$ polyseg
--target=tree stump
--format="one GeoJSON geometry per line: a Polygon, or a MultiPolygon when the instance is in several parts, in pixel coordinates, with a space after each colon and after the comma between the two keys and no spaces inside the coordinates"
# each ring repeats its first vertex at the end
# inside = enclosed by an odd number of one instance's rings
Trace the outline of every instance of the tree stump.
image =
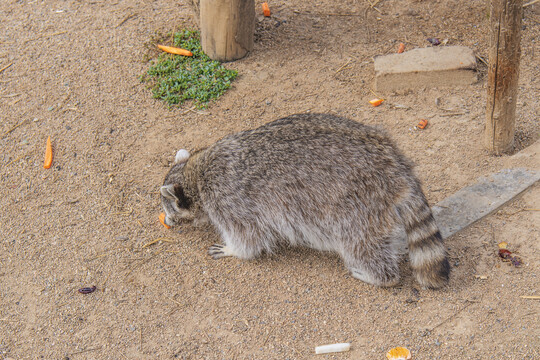
{"type": "Polygon", "coordinates": [[[201,43],[203,50],[211,59],[221,61],[232,61],[244,57],[253,49],[255,22],[255,9],[254,0],[200,0],[200,9],[201,43]]]}
{"type": "Polygon", "coordinates": [[[497,155],[511,151],[513,147],[514,138],[516,103],[518,91],[519,65],[521,50],[520,44],[521,36],[522,0],[491,0],[490,11],[490,39],[489,58],[487,100],[485,141],[487,149],[497,155]]]}

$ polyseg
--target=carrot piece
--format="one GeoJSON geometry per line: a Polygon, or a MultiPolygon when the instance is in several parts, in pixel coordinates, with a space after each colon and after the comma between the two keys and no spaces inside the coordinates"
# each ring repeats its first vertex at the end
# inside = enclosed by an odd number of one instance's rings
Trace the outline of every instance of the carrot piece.
{"type": "Polygon", "coordinates": [[[188,50],[180,48],[167,46],[161,45],[157,45],[158,48],[165,52],[178,55],[189,56],[193,56],[192,52],[188,50]]]}
{"type": "Polygon", "coordinates": [[[51,167],[53,158],[53,154],[52,149],[51,140],[50,136],[49,136],[46,143],[46,147],[44,163],[44,167],[45,169],[49,169],[51,167]]]}
{"type": "Polygon", "coordinates": [[[170,229],[171,227],[165,223],[165,217],[166,217],[165,213],[161,213],[159,216],[159,220],[160,222],[165,228],[170,229]]]}
{"type": "Polygon", "coordinates": [[[417,128],[422,129],[423,129],[427,126],[428,122],[426,119],[421,119],[417,126],[417,128]]]}
{"type": "Polygon", "coordinates": [[[397,347],[388,351],[386,355],[388,360],[407,360],[411,359],[411,353],[407,348],[401,347],[397,347]]]}
{"type": "Polygon", "coordinates": [[[266,17],[270,17],[271,14],[268,3],[267,2],[263,2],[262,5],[263,15],[266,17]]]}
{"type": "Polygon", "coordinates": [[[405,45],[404,43],[400,43],[398,49],[397,53],[398,52],[399,53],[403,53],[405,50],[405,45]]]}
{"type": "Polygon", "coordinates": [[[375,107],[380,105],[384,100],[385,99],[374,99],[369,101],[371,105],[375,107]]]}

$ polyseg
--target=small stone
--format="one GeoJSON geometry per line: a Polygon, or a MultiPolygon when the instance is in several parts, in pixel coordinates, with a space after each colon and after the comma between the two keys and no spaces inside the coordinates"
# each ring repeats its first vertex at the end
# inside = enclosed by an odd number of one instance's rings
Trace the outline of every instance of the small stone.
{"type": "Polygon", "coordinates": [[[441,44],[440,40],[437,38],[427,38],[427,41],[431,43],[433,46],[437,46],[441,44]]]}

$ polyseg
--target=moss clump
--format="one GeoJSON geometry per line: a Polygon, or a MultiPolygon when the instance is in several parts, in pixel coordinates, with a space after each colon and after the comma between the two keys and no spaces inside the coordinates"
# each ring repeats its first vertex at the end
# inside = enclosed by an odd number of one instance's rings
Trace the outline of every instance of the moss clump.
{"type": "Polygon", "coordinates": [[[227,69],[218,62],[210,59],[202,50],[200,42],[200,32],[193,30],[183,30],[174,34],[174,46],[189,50],[193,53],[193,57],[174,55],[163,53],[140,79],[150,84],[154,98],[161,99],[172,105],[181,104],[187,100],[193,100],[195,105],[199,108],[207,107],[208,102],[219,97],[231,86],[231,82],[238,76],[237,71],[227,69]]]}

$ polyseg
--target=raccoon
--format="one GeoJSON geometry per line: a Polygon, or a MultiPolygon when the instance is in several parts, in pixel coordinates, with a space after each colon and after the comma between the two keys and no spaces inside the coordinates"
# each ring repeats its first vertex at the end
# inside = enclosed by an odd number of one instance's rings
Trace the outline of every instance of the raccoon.
{"type": "Polygon", "coordinates": [[[297,114],[274,121],[255,129],[229,135],[209,147],[192,153],[182,149],[177,152],[174,164],[166,176],[160,192],[167,224],[173,226],[185,221],[210,222],[220,234],[223,243],[209,247],[209,255],[216,259],[227,256],[235,256],[242,259],[251,259],[265,253],[271,253],[283,245],[302,246],[338,253],[354,277],[370,284],[387,287],[396,285],[399,281],[399,262],[406,246],[415,278],[424,288],[440,288],[448,282],[450,269],[443,240],[417,178],[413,173],[411,162],[405,158],[383,131],[342,117],[326,114],[297,114]]]}

